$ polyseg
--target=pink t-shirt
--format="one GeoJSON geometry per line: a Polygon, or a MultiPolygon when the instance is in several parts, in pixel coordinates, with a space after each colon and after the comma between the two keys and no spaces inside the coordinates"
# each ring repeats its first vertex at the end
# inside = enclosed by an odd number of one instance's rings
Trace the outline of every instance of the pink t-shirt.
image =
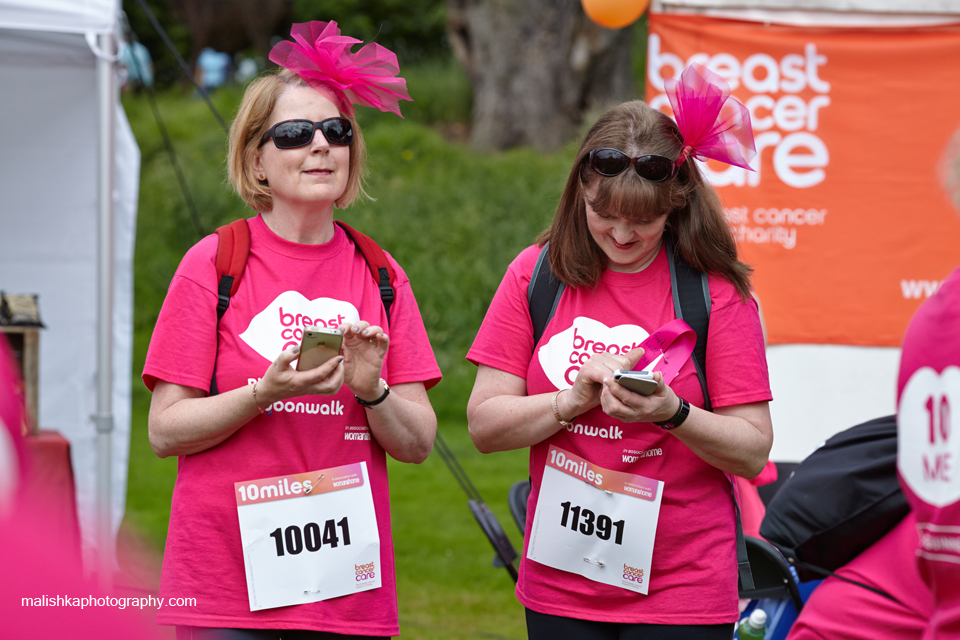
{"type": "MultiPolygon", "coordinates": [[[[541,613],[601,621],[660,624],[716,624],[736,621],[738,612],[735,519],[730,478],[702,460],[676,438],[652,423],[624,423],[605,415],[598,406],[546,440],[530,448],[530,471],[532,482],[525,539],[528,544],[549,445],[554,445],[583,457],[601,467],[640,475],[665,482],[652,559],[648,596],[596,582],[528,560],[525,552],[516,593],[524,606],[541,613]]],[[[666,252],[662,249],[649,268],[637,273],[604,272],[596,288],[566,288],[535,353],[526,290],[540,249],[534,246],[523,251],[511,264],[491,304],[467,359],[525,378],[530,396],[571,387],[581,363],[598,351],[621,353],[642,342],[648,335],[675,317],[666,252]]],[[[707,375],[713,406],[722,407],[771,400],[763,340],[757,308],[752,299],[744,303],[725,278],[709,277],[712,305],[707,346],[707,375]]],[[[670,387],[695,406],[703,406],[702,392],[692,362],[688,361],[670,387]]]]}
{"type": "Polygon", "coordinates": [[[944,282],[937,293],[923,304],[912,319],[903,341],[898,387],[898,477],[917,520],[919,542],[916,550],[921,575],[933,592],[934,609],[925,638],[960,639],[960,269],[956,269],[944,282]]]}
{"type": "Polygon", "coordinates": [[[788,640],[919,640],[933,608],[931,594],[920,578],[915,561],[915,549],[917,544],[916,519],[909,513],[899,524],[851,561],[836,571],[838,575],[882,590],[896,598],[899,603],[856,585],[831,577],[823,581],[812,593],[790,631],[788,640]]]}
{"type": "MultiPolygon", "coordinates": [[[[370,435],[365,413],[345,385],[336,395],[295,398],[273,405],[273,414],[256,417],[224,442],[201,453],[180,457],[162,573],[160,596],[196,598],[197,607],[161,609],[156,618],[162,624],[247,628],[287,628],[382,636],[399,634],[385,451],[370,435]],[[381,544],[382,588],[315,603],[251,612],[249,607],[234,487],[235,482],[324,469],[363,461],[367,463],[381,544]]],[[[364,320],[383,327],[391,339],[382,374],[390,385],[423,381],[429,389],[441,378],[407,277],[391,257],[397,276],[389,326],[378,291],[363,257],[338,226],[332,240],[322,245],[299,245],[276,236],[258,216],[249,220],[252,241],[247,266],[237,293],[217,329],[215,257],[218,241],[215,235],[203,239],[185,255],[171,283],[149,349],[142,379],[150,389],[158,380],[208,390],[216,361],[217,388],[222,392],[253,384],[287,345],[299,344],[304,324],[335,327],[342,322],[364,320]]]]}

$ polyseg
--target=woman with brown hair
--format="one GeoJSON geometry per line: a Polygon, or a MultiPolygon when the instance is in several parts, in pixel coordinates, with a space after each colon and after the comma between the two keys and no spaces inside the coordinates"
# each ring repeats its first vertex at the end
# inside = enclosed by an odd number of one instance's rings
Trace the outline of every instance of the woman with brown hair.
{"type": "Polygon", "coordinates": [[[333,217],[361,193],[365,150],[353,102],[400,114],[396,99],[408,97],[393,54],[376,44],[351,52],[355,40],[341,36],[334,21],[293,25],[294,42],[280,42],[270,55],[284,70],[263,76],[248,87],[231,130],[228,167],[232,183],[257,215],[239,224],[249,232],[249,253],[232,297],[218,287],[218,257],[225,241],[212,234],[187,252],[172,281],[151,340],[142,379],[153,392],[149,418],[150,443],[158,456],[179,456],[160,590],[161,598],[173,604],[158,611],[157,622],[177,626],[177,639],[258,640],[393,636],[399,634],[386,453],[403,462],[421,463],[431,453],[437,422],[426,391],[441,378],[409,282],[390,255],[365,253],[358,235],[333,217]],[[306,349],[310,336],[328,340],[325,362],[306,349]],[[384,273],[393,272],[388,285],[373,278],[369,267],[382,258],[384,273]],[[218,302],[226,297],[230,305],[218,320],[218,302]],[[383,286],[394,295],[388,308],[383,286]]]}
{"type": "Polygon", "coordinates": [[[729,475],[755,476],[764,468],[772,442],[769,386],[762,333],[748,278],[751,269],[740,262],[716,192],[704,179],[692,157],[719,159],[746,167],[753,142],[748,117],[715,74],[694,65],[669,89],[677,122],[639,101],[622,104],[603,115],[586,135],[575,160],[552,225],[510,265],[467,358],[480,366],[467,410],[471,438],[483,453],[530,447],[531,492],[517,595],[526,608],[529,637],[708,639],[729,639],[738,616],[736,522],[729,475]],[[705,403],[692,360],[689,327],[676,320],[667,248],[708,277],[710,302],[705,372],[713,412],[702,409],[705,403]],[[565,286],[542,338],[535,344],[527,294],[540,251],[546,251],[552,271],[565,286]],[[644,396],[616,382],[617,370],[652,369],[654,383],[644,396]],[[708,131],[695,130],[711,107],[708,131]]]}

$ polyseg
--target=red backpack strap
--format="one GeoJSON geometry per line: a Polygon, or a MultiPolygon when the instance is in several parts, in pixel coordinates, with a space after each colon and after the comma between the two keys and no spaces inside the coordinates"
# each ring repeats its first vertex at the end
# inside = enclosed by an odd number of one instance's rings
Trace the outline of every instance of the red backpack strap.
{"type": "Polygon", "coordinates": [[[250,233],[247,219],[240,219],[216,229],[219,241],[216,257],[216,267],[218,279],[218,300],[217,310],[219,323],[229,306],[230,297],[237,293],[247,261],[250,247],[250,233]]]}
{"type": "Polygon", "coordinates": [[[396,274],[385,253],[379,245],[368,236],[354,229],[341,221],[336,221],[344,230],[360,251],[367,263],[374,281],[378,284],[380,294],[386,313],[388,324],[390,320],[390,308],[395,298],[395,291],[392,284],[396,278],[396,274]]]}
{"type": "MultiPolygon", "coordinates": [[[[218,245],[215,263],[218,280],[217,322],[220,322],[229,306],[230,297],[237,292],[246,266],[250,247],[250,233],[247,219],[240,219],[216,229],[218,237],[218,245]]],[[[209,396],[218,395],[218,389],[216,383],[216,359],[215,358],[209,396]]]]}

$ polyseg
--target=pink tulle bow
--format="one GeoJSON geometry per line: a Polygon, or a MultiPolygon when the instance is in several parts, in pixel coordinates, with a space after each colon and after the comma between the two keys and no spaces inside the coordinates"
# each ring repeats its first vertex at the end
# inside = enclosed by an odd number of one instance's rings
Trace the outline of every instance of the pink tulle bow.
{"type": "Polygon", "coordinates": [[[693,63],[682,72],[679,80],[672,78],[663,81],[679,129],[684,139],[684,148],[677,162],[681,163],[688,155],[703,160],[709,158],[750,170],[749,162],[757,155],[749,112],[744,105],[730,95],[730,88],[724,79],[699,63],[693,63]]]}
{"type": "Polygon", "coordinates": [[[283,67],[296,73],[314,88],[332,90],[340,100],[340,109],[345,113],[353,113],[352,104],[359,104],[394,113],[402,117],[398,103],[400,99],[412,101],[407,91],[405,79],[398,77],[399,69],[396,54],[374,42],[353,53],[350,49],[361,40],[341,35],[336,22],[311,21],[307,23],[297,23],[292,26],[291,35],[295,42],[283,40],[272,48],[268,59],[283,67]]]}

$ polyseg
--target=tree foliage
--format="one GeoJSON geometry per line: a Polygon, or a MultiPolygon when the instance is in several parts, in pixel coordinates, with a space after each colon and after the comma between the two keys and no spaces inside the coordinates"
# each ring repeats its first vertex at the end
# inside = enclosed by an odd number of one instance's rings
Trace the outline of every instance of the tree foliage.
{"type": "MultiPolygon", "coordinates": [[[[446,35],[446,8],[443,0],[293,0],[293,21],[336,20],[344,34],[368,42],[375,41],[396,52],[402,64],[434,57],[448,50],[446,35]]],[[[156,82],[161,88],[186,80],[174,57],[136,0],[123,0],[123,7],[132,30],[149,51],[154,61],[156,82]]],[[[191,59],[192,46],[190,30],[172,0],[145,0],[185,60],[191,59]]],[[[274,40],[288,37],[289,33],[277,33],[274,40]]],[[[255,56],[259,53],[251,48],[247,55],[255,56]]]]}

